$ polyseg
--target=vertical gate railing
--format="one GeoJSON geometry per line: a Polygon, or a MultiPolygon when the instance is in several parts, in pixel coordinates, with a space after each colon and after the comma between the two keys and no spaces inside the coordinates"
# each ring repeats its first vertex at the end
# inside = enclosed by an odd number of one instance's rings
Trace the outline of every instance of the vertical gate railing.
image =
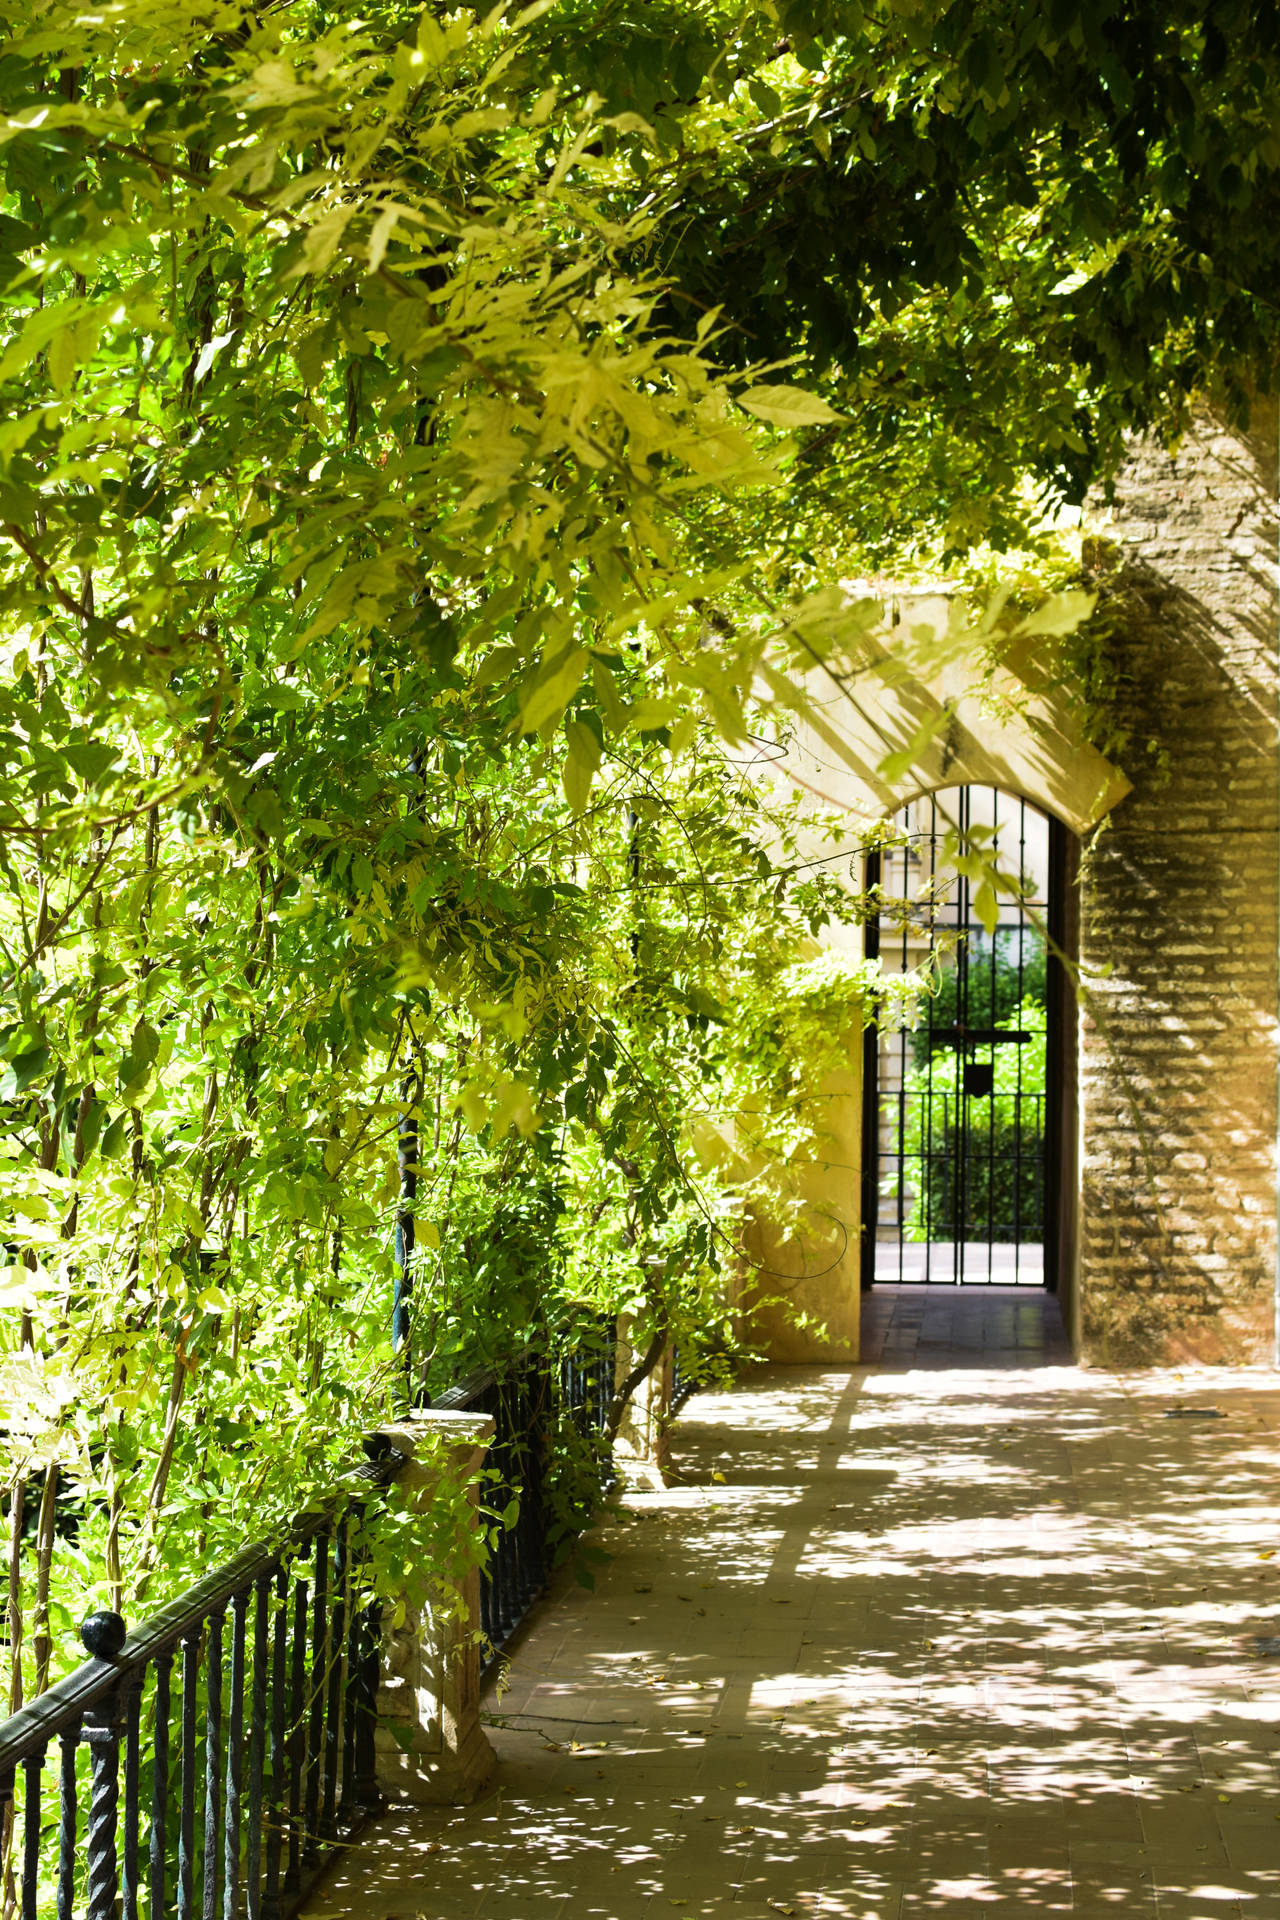
{"type": "Polygon", "coordinates": [[[929,1093],[904,1092],[899,1096],[904,1112],[899,1131],[906,1139],[908,1102],[919,1109],[918,1147],[900,1149],[899,1210],[905,1222],[916,1226],[921,1240],[937,1242],[1041,1243],[1044,1234],[1043,1181],[1045,1096],[1040,1092],[994,1091],[984,1096],[936,1090],[929,1093]]]}
{"type": "Polygon", "coordinates": [[[1050,822],[1025,801],[990,788],[962,787],[912,803],[898,817],[899,837],[867,860],[867,883],[885,910],[867,923],[867,957],[880,959],[887,976],[933,975],[918,1005],[924,1018],[913,1027],[904,1019],[870,1032],[864,1046],[862,1285],[879,1280],[982,1284],[1042,1282],[1046,1272],[1047,1129],[1056,1094],[1047,1080],[1054,1054],[1047,1013],[1055,965],[1045,943],[1043,917],[1056,895],[1061,861],[1050,822]],[[949,837],[963,850],[972,842],[999,863],[1012,885],[996,899],[994,922],[980,914],[977,888],[949,837]]]}
{"type": "MultiPolygon", "coordinates": [[[[4,1910],[27,1920],[136,1920],[173,1913],[182,1920],[280,1920],[295,1907],[334,1843],[355,1829],[378,1802],[374,1738],[381,1637],[377,1612],[361,1602],[352,1542],[361,1494],[346,1492],[296,1523],[284,1543],[252,1545],[129,1633],[116,1612],[92,1613],[80,1631],[90,1659],[0,1726],[0,1805],[3,1809],[4,1910]]],[[[398,1454],[351,1477],[368,1489],[391,1480],[402,1462],[398,1454]]]]}

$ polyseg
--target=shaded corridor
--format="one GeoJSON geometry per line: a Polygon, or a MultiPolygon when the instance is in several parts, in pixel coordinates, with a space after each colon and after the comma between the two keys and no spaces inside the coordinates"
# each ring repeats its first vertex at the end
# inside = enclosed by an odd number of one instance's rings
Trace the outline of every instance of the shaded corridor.
{"type": "Polygon", "coordinates": [[[1280,1915],[1280,1617],[1275,1500],[1277,1385],[1274,1374],[1096,1375],[1065,1365],[1051,1315],[1041,1317],[1041,1339],[995,1295],[912,1304],[905,1293],[877,1311],[880,1359],[857,1370],[759,1369],[731,1392],[695,1397],[676,1431],[677,1482],[664,1492],[628,1495],[626,1516],[597,1531],[610,1559],[591,1594],[567,1582],[517,1650],[508,1691],[487,1703],[502,1763],[499,1789],[475,1809],[388,1815],[322,1888],[312,1914],[405,1920],[641,1920],[764,1920],[777,1913],[847,1920],[1058,1914],[1187,1920],[1280,1915]],[[1169,1410],[1211,1407],[1225,1419],[1169,1418],[1169,1410]],[[956,1344],[949,1352],[935,1337],[948,1311],[956,1344]]]}

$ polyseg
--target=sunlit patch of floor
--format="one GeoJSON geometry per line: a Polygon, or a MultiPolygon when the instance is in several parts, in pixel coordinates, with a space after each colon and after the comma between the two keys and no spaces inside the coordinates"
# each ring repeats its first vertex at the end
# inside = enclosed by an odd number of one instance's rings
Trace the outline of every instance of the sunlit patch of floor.
{"type": "MultiPolygon", "coordinates": [[[[598,1530],[609,1559],[592,1594],[566,1585],[543,1611],[513,1661],[509,1691],[487,1705],[501,1762],[498,1790],[473,1809],[388,1814],[312,1898],[309,1920],[529,1920],[559,1913],[567,1920],[768,1920],[777,1912],[818,1920],[982,1920],[1044,1913],[1146,1920],[1280,1917],[1280,1529],[1275,1502],[1280,1383],[1272,1376],[1207,1371],[1113,1378],[1052,1363],[974,1367],[970,1339],[962,1366],[906,1366],[897,1358],[859,1370],[759,1369],[732,1391],[695,1397],[679,1425],[673,1488],[631,1497],[631,1512],[598,1530]],[[1169,1419],[1169,1408],[1213,1403],[1224,1419],[1169,1419]]],[[[1021,1303],[1016,1339],[1032,1345],[1021,1303]]]]}

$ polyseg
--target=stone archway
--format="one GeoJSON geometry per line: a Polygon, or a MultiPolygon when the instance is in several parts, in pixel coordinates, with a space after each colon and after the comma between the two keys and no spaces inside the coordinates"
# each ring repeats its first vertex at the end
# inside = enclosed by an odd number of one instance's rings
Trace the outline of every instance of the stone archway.
{"type": "MultiPolygon", "coordinates": [[[[935,671],[903,671],[891,657],[891,634],[852,698],[814,672],[789,754],[760,777],[799,788],[826,814],[832,838],[813,837],[814,859],[853,860],[866,826],[939,786],[986,784],[1031,801],[1078,837],[1080,874],[1063,903],[1062,945],[1079,951],[1084,998],[1078,1021],[1067,1022],[1080,1125],[1064,1144],[1062,1203],[1072,1247],[1066,1292],[1073,1346],[1081,1356],[1112,1364],[1273,1363],[1280,1351],[1280,1286],[1277,1281],[1277,1091],[1280,1068],[1280,758],[1277,751],[1278,643],[1277,442],[1271,417],[1247,436],[1204,414],[1174,454],[1137,442],[1090,555],[1118,609],[1108,647],[1127,777],[1083,739],[1067,699],[996,678],[975,689],[958,654],[935,671]]],[[[950,602],[941,594],[902,596],[891,608],[897,624],[945,632],[950,602]]]]}
{"type": "MultiPolygon", "coordinates": [[[[974,682],[973,666],[963,650],[945,645],[954,602],[946,593],[914,591],[891,594],[884,602],[888,617],[877,644],[869,645],[867,669],[844,688],[817,669],[801,678],[804,705],[793,714],[792,742],[785,758],[766,771],[795,785],[828,813],[849,816],[861,825],[891,815],[908,803],[945,787],[987,786],[1026,800],[1084,837],[1132,790],[1130,780],[1089,742],[1069,698],[1060,691],[1035,689],[1005,668],[974,682]],[[898,633],[910,637],[905,662],[895,640],[898,633]],[[902,762],[902,771],[887,776],[885,764],[902,762]]],[[[853,582],[850,596],[865,590],[853,582]]]]}
{"type": "MultiPolygon", "coordinates": [[[[933,792],[988,787],[1029,803],[1054,826],[1056,871],[1064,878],[1052,902],[1050,938],[1073,958],[1076,920],[1074,893],[1079,844],[1131,790],[1127,778],[1087,741],[1066,697],[1030,689],[1008,674],[977,689],[954,648],[949,663],[928,674],[903,670],[890,630],[881,639],[886,670],[867,672],[850,696],[818,671],[808,675],[785,757],[759,765],[758,778],[776,788],[797,788],[813,803],[821,823],[803,849],[816,862],[859,862],[866,829],[933,792]],[[906,763],[894,778],[885,777],[885,762],[906,763]],[[910,753],[922,735],[929,736],[921,751],[910,753]]],[[[863,1274],[864,1223],[874,1204],[867,1194],[863,1145],[870,1119],[863,1102],[870,1080],[870,1034],[832,1098],[829,1152],[804,1172],[812,1198],[813,1233],[781,1245],[767,1231],[756,1229],[749,1245],[780,1295],[827,1327],[822,1338],[789,1327],[784,1312],[765,1313],[759,1324],[771,1354],[783,1360],[856,1360],[863,1274]]],[[[1051,1197],[1058,1288],[1068,1323],[1076,1296],[1078,1225],[1076,1029],[1066,1006],[1056,1008],[1054,1081],[1064,1097],[1053,1121],[1051,1197]]],[[[916,642],[907,652],[926,657],[949,650],[930,645],[929,635],[944,636],[953,613],[946,594],[913,594],[891,602],[892,620],[916,642]]],[[[861,930],[833,929],[823,940],[864,953],[861,930]]],[[[1053,987],[1060,997],[1071,990],[1062,974],[1053,987]]]]}

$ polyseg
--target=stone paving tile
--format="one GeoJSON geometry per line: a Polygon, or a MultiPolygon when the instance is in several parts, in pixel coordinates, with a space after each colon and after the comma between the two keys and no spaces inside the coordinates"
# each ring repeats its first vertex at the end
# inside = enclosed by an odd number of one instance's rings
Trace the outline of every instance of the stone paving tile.
{"type": "Polygon", "coordinates": [[[501,1765],[498,1790],[476,1808],[393,1813],[374,1826],[312,1899],[306,1920],[770,1920],[914,1920],[1069,1914],[1080,1920],[1280,1920],[1280,1665],[1265,1644],[1280,1633],[1280,1527],[1274,1497],[1280,1380],[1258,1373],[1099,1375],[1066,1366],[1058,1334],[1030,1296],[981,1326],[982,1297],[946,1303],[958,1347],[949,1357],[927,1300],[880,1308],[903,1352],[854,1371],[762,1368],[725,1393],[695,1397],[677,1430],[675,1476],[666,1493],[635,1493],[595,1537],[611,1556],[590,1596],[567,1586],[543,1609],[513,1658],[508,1691],[487,1705],[501,1765]],[[1164,1418],[1178,1404],[1215,1404],[1229,1417],[1211,1422],[1164,1418]]]}

